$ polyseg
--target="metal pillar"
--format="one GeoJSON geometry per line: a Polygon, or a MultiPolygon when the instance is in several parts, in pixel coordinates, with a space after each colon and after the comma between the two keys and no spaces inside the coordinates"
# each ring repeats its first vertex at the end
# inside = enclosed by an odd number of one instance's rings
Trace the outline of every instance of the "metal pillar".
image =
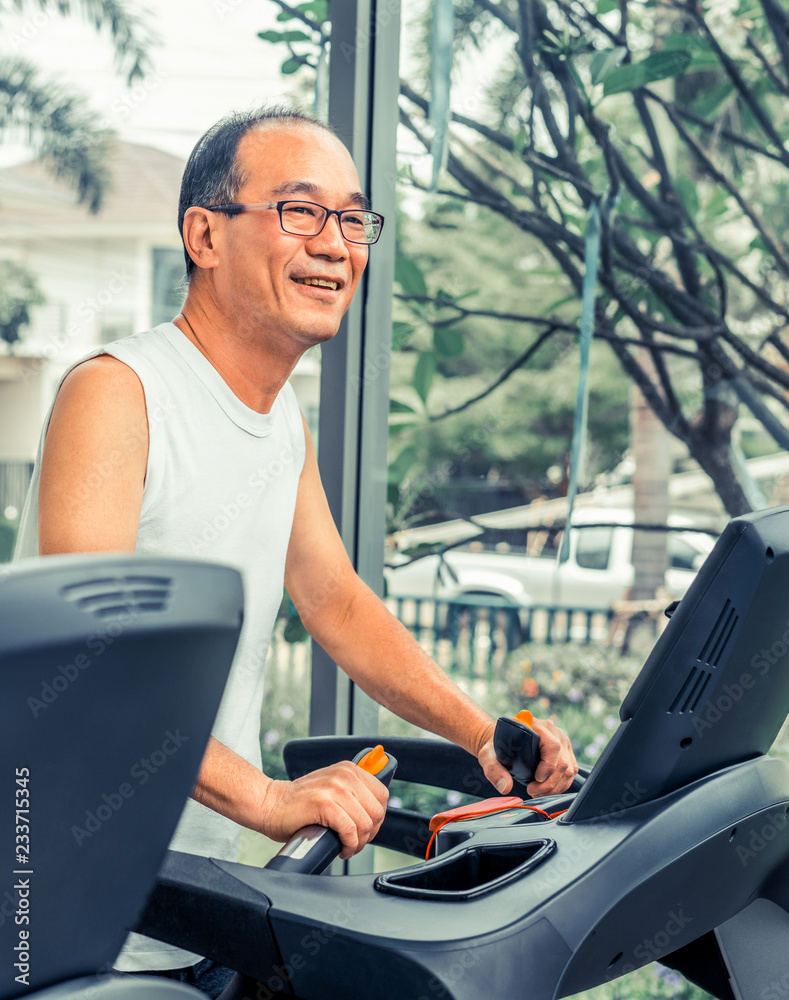
{"type": "MultiPolygon", "coordinates": [[[[381,241],[370,250],[370,262],[337,336],[322,348],[319,433],[319,467],[330,506],[350,557],[363,580],[380,594],[382,584],[391,327],[391,303],[394,266],[394,244],[397,102],[399,90],[400,0],[331,0],[332,31],[329,95],[329,120],[353,155],[363,188],[375,209],[387,218],[381,241]]],[[[377,706],[352,684],[320,646],[313,642],[310,714],[310,735],[377,731],[377,706]]]]}

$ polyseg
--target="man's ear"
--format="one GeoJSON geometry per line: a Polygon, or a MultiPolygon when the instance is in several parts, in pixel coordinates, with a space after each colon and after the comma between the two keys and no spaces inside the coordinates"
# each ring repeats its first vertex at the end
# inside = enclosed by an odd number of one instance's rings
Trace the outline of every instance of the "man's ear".
{"type": "Polygon", "coordinates": [[[218,221],[217,216],[201,207],[190,207],[185,213],[183,225],[183,238],[185,247],[195,265],[206,270],[218,266],[219,257],[214,244],[214,228],[218,221]]]}

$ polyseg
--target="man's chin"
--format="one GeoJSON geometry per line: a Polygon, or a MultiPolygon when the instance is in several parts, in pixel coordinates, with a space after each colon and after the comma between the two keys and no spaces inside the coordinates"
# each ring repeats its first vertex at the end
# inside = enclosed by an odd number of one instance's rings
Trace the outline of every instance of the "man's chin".
{"type": "Polygon", "coordinates": [[[333,324],[324,322],[324,323],[307,324],[306,322],[298,332],[299,338],[309,347],[328,342],[334,338],[339,330],[339,322],[333,324]]]}

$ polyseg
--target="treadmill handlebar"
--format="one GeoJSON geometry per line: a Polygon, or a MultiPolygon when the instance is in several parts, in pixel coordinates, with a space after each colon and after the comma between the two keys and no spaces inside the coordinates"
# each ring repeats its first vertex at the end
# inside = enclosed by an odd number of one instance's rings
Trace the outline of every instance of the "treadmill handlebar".
{"type": "MultiPolygon", "coordinates": [[[[342,849],[342,841],[336,832],[329,828],[314,824],[298,830],[281,849],[264,867],[269,870],[273,870],[304,874],[321,874],[338,855],[342,849]]],[[[354,757],[353,762],[376,777],[388,787],[397,767],[397,760],[385,752],[382,746],[365,748],[354,757]]]]}

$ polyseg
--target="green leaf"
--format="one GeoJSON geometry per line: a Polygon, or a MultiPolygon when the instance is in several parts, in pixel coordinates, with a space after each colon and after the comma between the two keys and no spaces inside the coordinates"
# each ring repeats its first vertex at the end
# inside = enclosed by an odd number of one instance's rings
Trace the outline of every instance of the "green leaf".
{"type": "Polygon", "coordinates": [[[576,293],[572,291],[569,295],[565,295],[550,304],[542,310],[542,315],[546,315],[550,313],[554,310],[570,302],[577,301],[578,297],[576,293]]]}
{"type": "Polygon", "coordinates": [[[427,296],[428,292],[424,276],[420,268],[412,258],[400,255],[396,258],[395,267],[395,280],[401,287],[404,293],[408,295],[427,296]]]}
{"type": "Polygon", "coordinates": [[[691,102],[690,109],[695,113],[708,120],[718,117],[721,110],[734,94],[734,84],[728,81],[705,89],[700,95],[691,102]]]}
{"type": "Polygon", "coordinates": [[[759,250],[763,252],[767,252],[767,246],[764,241],[763,237],[758,233],[749,244],[749,248],[752,250],[759,250]]]}
{"type": "Polygon", "coordinates": [[[720,188],[716,188],[713,192],[709,200],[704,206],[702,215],[707,219],[712,219],[717,218],[726,213],[728,206],[728,201],[729,197],[726,191],[720,188]]]}
{"type": "Polygon", "coordinates": [[[312,14],[318,22],[322,22],[328,19],[329,13],[329,6],[326,0],[310,0],[312,1],[297,5],[296,9],[304,13],[312,14]]]}
{"type": "Polygon", "coordinates": [[[695,219],[699,211],[699,202],[697,186],[695,182],[690,178],[685,176],[680,176],[675,179],[675,186],[679,197],[686,210],[691,218],[695,219]]]}
{"type": "Polygon", "coordinates": [[[518,155],[522,155],[528,142],[528,131],[522,124],[518,129],[513,139],[514,150],[518,155]]]}
{"type": "Polygon", "coordinates": [[[597,17],[598,16],[611,12],[610,11],[618,9],[619,5],[618,0],[598,0],[596,10],[597,17]]]}
{"type": "Polygon", "coordinates": [[[433,342],[436,354],[442,357],[449,358],[456,358],[463,354],[465,347],[462,337],[458,331],[443,327],[440,327],[433,330],[433,342]]]}
{"type": "Polygon", "coordinates": [[[588,96],[586,93],[584,82],[576,68],[574,59],[568,57],[566,64],[571,77],[573,81],[581,93],[588,101],[588,96]]]}
{"type": "Polygon", "coordinates": [[[392,435],[398,434],[403,431],[420,425],[424,428],[424,420],[410,418],[406,415],[391,415],[389,422],[389,430],[392,435]]]}
{"type": "Polygon", "coordinates": [[[691,54],[692,59],[689,69],[693,70],[720,67],[719,59],[710,42],[706,37],[682,33],[669,36],[663,44],[662,52],[685,51],[691,54]]]}
{"type": "Polygon", "coordinates": [[[283,63],[281,67],[281,72],[285,75],[291,75],[298,71],[298,70],[302,64],[301,60],[295,57],[291,57],[283,63]]]}
{"type": "Polygon", "coordinates": [[[616,68],[620,65],[627,52],[626,48],[622,46],[611,48],[597,52],[591,61],[590,70],[591,81],[593,85],[600,83],[616,68]]]}
{"type": "Polygon", "coordinates": [[[405,478],[408,472],[418,459],[418,451],[414,445],[409,444],[404,447],[388,468],[388,483],[400,484],[405,478]]]}
{"type": "Polygon", "coordinates": [[[280,22],[285,22],[291,20],[293,17],[293,15],[286,11],[282,11],[276,15],[276,20],[280,22]]]}
{"type": "Polygon", "coordinates": [[[604,81],[604,96],[632,91],[649,83],[678,76],[686,70],[692,61],[692,55],[686,51],[679,50],[671,52],[656,52],[637,63],[619,67],[611,72],[604,81]]]}
{"type": "Polygon", "coordinates": [[[389,404],[389,413],[414,413],[416,412],[413,407],[408,404],[393,398],[391,398],[389,404]]]}
{"type": "Polygon", "coordinates": [[[455,295],[451,292],[440,286],[435,293],[435,298],[447,302],[451,303],[455,301],[455,295]]]}
{"type": "Polygon", "coordinates": [[[392,350],[400,350],[412,335],[414,331],[413,325],[407,322],[395,321],[392,325],[392,350]]]}
{"type": "Polygon", "coordinates": [[[436,356],[432,351],[421,352],[417,361],[412,379],[412,384],[417,393],[425,405],[437,366],[436,356]]]}
{"type": "Polygon", "coordinates": [[[281,31],[270,30],[258,32],[258,37],[265,41],[276,43],[281,42],[310,41],[310,36],[304,32],[299,30],[293,30],[281,31]]]}

